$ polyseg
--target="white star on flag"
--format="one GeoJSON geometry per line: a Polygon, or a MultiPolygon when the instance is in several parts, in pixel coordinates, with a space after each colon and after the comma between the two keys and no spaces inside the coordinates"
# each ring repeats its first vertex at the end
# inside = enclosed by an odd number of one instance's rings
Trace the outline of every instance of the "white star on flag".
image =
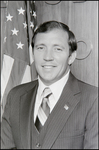
{"type": "Polygon", "coordinates": [[[24,28],[28,27],[27,26],[26,21],[24,24],[23,22],[24,28]]]}
{"type": "Polygon", "coordinates": [[[19,46],[16,48],[19,49],[19,48],[23,49],[22,45],[23,46],[25,45],[20,42],[19,43],[15,45],[19,46]]]}
{"type": "Polygon", "coordinates": [[[10,20],[11,22],[13,17],[12,15],[11,17],[10,13],[8,16],[6,16],[8,22],[10,20]]]}
{"type": "Polygon", "coordinates": [[[10,30],[14,33],[11,34],[14,35],[15,34],[16,36],[18,31],[19,33],[19,31],[18,29],[17,31],[15,27],[14,30],[10,30]]]}
{"type": "Polygon", "coordinates": [[[24,15],[24,11],[26,11],[22,9],[22,6],[20,9],[16,9],[19,11],[19,16],[20,14],[24,15]]]}
{"type": "Polygon", "coordinates": [[[34,10],[33,13],[34,18],[36,18],[36,12],[34,10]]]}
{"type": "Polygon", "coordinates": [[[33,22],[30,22],[30,27],[34,28],[34,26],[33,22]]]}

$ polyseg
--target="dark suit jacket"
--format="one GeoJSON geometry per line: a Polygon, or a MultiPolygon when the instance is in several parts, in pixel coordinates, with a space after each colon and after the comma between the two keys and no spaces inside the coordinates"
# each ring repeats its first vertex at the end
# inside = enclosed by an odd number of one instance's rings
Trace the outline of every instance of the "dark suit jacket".
{"type": "Polygon", "coordinates": [[[1,133],[2,143],[1,141],[2,148],[9,149],[16,147],[18,149],[31,149],[29,148],[36,149],[91,149],[98,148],[98,108],[97,99],[98,95],[97,88],[94,87],[77,80],[71,73],[68,81],[64,88],[60,98],[49,117],[48,118],[43,128],[42,129],[40,135],[37,131],[33,121],[34,113],[34,106],[38,85],[38,81],[35,81],[18,86],[11,90],[8,96],[7,104],[6,105],[2,120],[2,135],[1,133]]]}

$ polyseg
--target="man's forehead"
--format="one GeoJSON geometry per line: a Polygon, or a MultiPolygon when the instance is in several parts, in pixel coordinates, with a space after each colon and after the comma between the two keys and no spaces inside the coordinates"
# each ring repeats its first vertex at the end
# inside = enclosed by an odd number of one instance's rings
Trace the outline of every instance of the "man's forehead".
{"type": "Polygon", "coordinates": [[[54,28],[45,32],[39,32],[34,36],[37,37],[39,36],[42,35],[40,36],[45,35],[53,34],[56,35],[57,34],[58,36],[58,33],[64,35],[64,33],[67,38],[68,36],[68,32],[63,29],[58,28],[54,28]]]}

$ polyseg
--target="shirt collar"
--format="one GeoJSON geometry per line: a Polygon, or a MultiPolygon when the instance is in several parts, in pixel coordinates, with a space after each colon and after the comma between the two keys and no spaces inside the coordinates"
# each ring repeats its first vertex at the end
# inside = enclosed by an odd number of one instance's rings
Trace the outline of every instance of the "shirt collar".
{"type": "Polygon", "coordinates": [[[43,90],[47,87],[49,87],[52,92],[55,99],[56,101],[58,99],[61,94],[62,91],[68,79],[70,71],[70,68],[66,75],[61,78],[61,79],[54,83],[49,86],[46,86],[41,80],[39,76],[38,77],[39,86],[38,91],[39,96],[41,97],[43,90]],[[58,87],[58,88],[57,89],[57,87],[58,87]]]}

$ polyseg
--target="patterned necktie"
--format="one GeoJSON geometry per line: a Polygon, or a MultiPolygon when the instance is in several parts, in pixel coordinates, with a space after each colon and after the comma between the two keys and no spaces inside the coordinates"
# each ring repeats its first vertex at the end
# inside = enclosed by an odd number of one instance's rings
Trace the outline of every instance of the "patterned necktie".
{"type": "Polygon", "coordinates": [[[41,105],[39,108],[38,113],[36,120],[35,125],[39,132],[41,131],[42,125],[43,127],[50,113],[50,107],[48,105],[48,101],[49,97],[52,93],[50,89],[49,88],[45,88],[43,92],[43,97],[41,105]]]}

